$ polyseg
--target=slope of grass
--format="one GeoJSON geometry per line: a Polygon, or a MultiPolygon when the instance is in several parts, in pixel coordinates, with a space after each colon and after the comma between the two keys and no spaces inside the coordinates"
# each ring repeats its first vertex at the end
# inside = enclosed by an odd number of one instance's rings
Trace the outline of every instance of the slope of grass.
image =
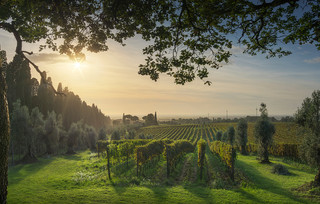
{"type": "MultiPolygon", "coordinates": [[[[315,201],[300,198],[291,189],[297,187],[314,178],[314,173],[306,171],[303,167],[284,163],[279,159],[273,158],[273,163],[281,163],[287,166],[292,175],[290,176],[283,176],[272,174],[271,171],[272,166],[264,165],[258,163],[254,156],[239,156],[236,165],[237,169],[245,174],[249,178],[248,185],[244,185],[232,188],[230,190],[209,188],[203,185],[176,185],[172,186],[162,185],[154,185],[147,182],[140,182],[140,186],[133,183],[124,184],[119,182],[108,182],[105,167],[103,162],[99,162],[95,155],[87,151],[73,156],[62,156],[40,159],[36,164],[18,165],[10,168],[9,171],[8,203],[310,203],[315,201]]],[[[128,171],[134,171],[132,162],[128,171]]],[[[209,165],[214,165],[215,161],[209,165]]],[[[160,172],[159,175],[165,174],[160,172]]],[[[160,162],[160,166],[164,165],[160,162]]]]}

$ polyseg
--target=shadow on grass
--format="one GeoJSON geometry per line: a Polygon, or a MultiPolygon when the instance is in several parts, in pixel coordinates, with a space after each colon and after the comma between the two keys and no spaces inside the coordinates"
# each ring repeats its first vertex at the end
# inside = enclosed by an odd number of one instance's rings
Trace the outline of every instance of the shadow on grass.
{"type": "Polygon", "coordinates": [[[54,160],[54,158],[46,159],[41,158],[38,162],[33,163],[29,164],[21,164],[14,166],[10,167],[9,170],[8,175],[9,185],[16,185],[18,184],[25,179],[35,174],[43,168],[49,164],[54,160]]]}
{"type": "Polygon", "coordinates": [[[234,190],[234,192],[238,192],[239,193],[248,200],[253,201],[255,203],[263,203],[264,201],[258,198],[252,194],[249,194],[251,193],[245,191],[242,189],[238,189],[234,190]]]}
{"type": "MultiPolygon", "coordinates": [[[[279,187],[279,184],[263,175],[253,166],[250,165],[242,161],[238,160],[237,161],[237,167],[241,169],[245,169],[246,171],[246,175],[250,178],[251,178],[257,187],[266,191],[268,191],[274,194],[277,194],[281,196],[284,196],[294,201],[304,203],[308,203],[306,200],[298,198],[291,192],[286,189],[279,187]]],[[[244,196],[248,196],[248,192],[242,191],[244,190],[236,190],[239,192],[244,196]]]]}
{"type": "Polygon", "coordinates": [[[78,154],[64,154],[60,156],[57,157],[60,157],[67,160],[73,160],[80,161],[82,157],[77,153],[78,154]]]}

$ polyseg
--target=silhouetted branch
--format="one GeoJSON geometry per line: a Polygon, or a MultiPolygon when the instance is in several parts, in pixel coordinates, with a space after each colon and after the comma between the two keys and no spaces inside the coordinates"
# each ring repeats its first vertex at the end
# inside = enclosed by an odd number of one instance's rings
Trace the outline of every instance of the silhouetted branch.
{"type": "Polygon", "coordinates": [[[33,52],[23,51],[22,50],[22,40],[18,30],[16,30],[13,24],[7,23],[0,23],[0,27],[4,29],[9,32],[13,33],[17,43],[16,50],[15,52],[26,60],[28,61],[28,63],[32,65],[36,71],[40,74],[41,78],[41,79],[45,84],[50,86],[56,95],[64,95],[65,97],[65,93],[60,92],[56,91],[56,90],[51,83],[48,83],[45,74],[39,68],[39,67],[28,58],[26,57],[24,53],[25,53],[32,56],[33,52]]]}

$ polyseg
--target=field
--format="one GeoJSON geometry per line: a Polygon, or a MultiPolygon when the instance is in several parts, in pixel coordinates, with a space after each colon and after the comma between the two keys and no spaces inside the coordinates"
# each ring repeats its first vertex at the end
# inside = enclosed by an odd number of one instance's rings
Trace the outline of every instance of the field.
{"type": "MultiPolygon", "coordinates": [[[[235,126],[236,124],[218,123],[220,124],[186,125],[178,125],[172,126],[164,125],[141,128],[138,134],[152,135],[153,140],[124,140],[113,142],[101,141],[98,152],[85,151],[79,152],[75,155],[69,155],[41,158],[38,163],[14,166],[9,169],[9,203],[309,203],[320,202],[319,195],[320,189],[316,188],[309,192],[296,190],[302,185],[314,179],[316,170],[308,166],[283,157],[271,157],[271,164],[260,164],[256,159],[256,154],[245,156],[238,154],[234,167],[234,181],[230,175],[230,169],[219,155],[211,153],[209,146],[216,140],[215,135],[218,130],[224,131],[231,125],[235,126]],[[207,141],[205,149],[202,176],[199,162],[200,152],[196,143],[201,139],[207,141]],[[290,175],[282,175],[271,173],[276,164],[281,164],[289,170],[290,175]],[[188,151],[179,146],[182,139],[189,141],[182,144],[192,144],[194,148],[188,151]],[[110,169],[110,181],[108,175],[108,162],[110,169]],[[101,145],[107,145],[103,149],[101,145]],[[170,175],[167,173],[170,168],[170,175]],[[147,150],[147,154],[142,152],[147,150]]],[[[298,129],[293,123],[275,123],[277,131],[274,139],[276,143],[297,144],[301,141],[297,135],[298,129]]],[[[249,142],[253,142],[253,124],[249,123],[249,142]]]]}
{"type": "MultiPolygon", "coordinates": [[[[292,190],[306,182],[312,180],[314,176],[314,172],[306,166],[292,162],[286,163],[278,158],[272,158],[273,163],[280,163],[288,167],[292,175],[290,176],[283,176],[270,173],[271,166],[267,166],[260,164],[256,161],[255,156],[238,156],[236,164],[237,173],[246,175],[247,179],[244,180],[241,185],[234,187],[223,188],[224,180],[216,178],[216,182],[214,187],[208,187],[204,181],[199,181],[197,173],[195,178],[189,178],[181,172],[174,176],[180,178],[182,177],[187,179],[186,181],[178,180],[166,185],[146,179],[134,179],[124,182],[125,178],[117,177],[111,183],[107,178],[106,171],[101,167],[105,166],[105,160],[98,159],[96,153],[85,151],[73,156],[60,156],[48,158],[42,158],[36,164],[20,165],[10,168],[9,173],[8,203],[309,203],[316,202],[316,200],[301,198],[297,192],[292,190]],[[188,179],[194,179],[193,183],[188,183],[188,179]]],[[[212,157],[207,160],[216,166],[211,169],[213,175],[220,174],[221,165],[216,158],[212,157]]],[[[196,161],[193,161],[193,152],[185,156],[191,163],[190,170],[196,169],[196,161]]],[[[161,168],[158,175],[165,174],[161,168]]]]}
{"type": "MultiPolygon", "coordinates": [[[[152,126],[139,129],[141,130],[137,133],[140,134],[151,135],[155,139],[162,139],[167,138],[176,140],[177,139],[186,139],[195,142],[202,138],[209,142],[215,141],[215,135],[218,130],[225,132],[230,125],[236,128],[237,123],[216,123],[212,124],[172,125],[168,125],[152,126]]],[[[281,143],[292,144],[301,143],[301,138],[299,135],[299,129],[295,123],[275,122],[276,132],[274,136],[274,143],[281,143]]],[[[248,123],[248,143],[254,143],[254,123],[248,123]]]]}

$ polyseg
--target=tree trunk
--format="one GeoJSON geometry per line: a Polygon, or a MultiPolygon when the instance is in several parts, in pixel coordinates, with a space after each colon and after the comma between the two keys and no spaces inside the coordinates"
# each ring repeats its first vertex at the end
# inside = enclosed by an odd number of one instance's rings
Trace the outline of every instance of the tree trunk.
{"type": "Polygon", "coordinates": [[[99,158],[100,157],[100,153],[99,142],[97,144],[98,157],[99,158]]]}
{"type": "Polygon", "coordinates": [[[14,164],[14,149],[13,142],[11,142],[11,149],[12,157],[11,159],[12,163],[12,167],[14,164]]]}
{"type": "Polygon", "coordinates": [[[264,145],[263,148],[262,156],[262,160],[261,163],[265,164],[269,164],[270,163],[269,158],[268,146],[266,145],[264,145]]]}
{"type": "Polygon", "coordinates": [[[169,178],[170,174],[170,168],[169,157],[168,152],[169,154],[168,149],[168,145],[166,149],[168,151],[166,152],[167,158],[167,178],[169,178]]]}
{"type": "Polygon", "coordinates": [[[109,148],[108,146],[106,150],[107,152],[107,163],[108,177],[111,182],[110,168],[110,159],[109,152],[109,148]]]}
{"type": "Polygon", "coordinates": [[[136,171],[137,175],[138,178],[139,174],[139,154],[137,151],[137,162],[136,163],[137,167],[136,171]]]}
{"type": "Polygon", "coordinates": [[[10,127],[9,112],[8,108],[7,95],[7,87],[3,71],[0,66],[0,204],[3,204],[7,203],[7,196],[8,174],[8,163],[9,145],[10,127]]]}
{"type": "MultiPolygon", "coordinates": [[[[232,155],[232,160],[230,172],[230,176],[232,181],[234,182],[234,167],[235,157],[234,159],[232,155]]],[[[233,149],[232,149],[232,152],[236,151],[233,149]]],[[[231,154],[235,155],[233,153],[231,154]]]]}
{"type": "Polygon", "coordinates": [[[241,154],[243,155],[247,155],[246,149],[246,145],[242,145],[241,148],[241,154]]]}
{"type": "Polygon", "coordinates": [[[53,154],[52,148],[48,141],[47,140],[46,147],[46,151],[48,155],[49,155],[53,154]]]}
{"type": "Polygon", "coordinates": [[[320,167],[318,170],[317,176],[316,174],[315,179],[313,183],[314,186],[320,186],[320,167]]]}

